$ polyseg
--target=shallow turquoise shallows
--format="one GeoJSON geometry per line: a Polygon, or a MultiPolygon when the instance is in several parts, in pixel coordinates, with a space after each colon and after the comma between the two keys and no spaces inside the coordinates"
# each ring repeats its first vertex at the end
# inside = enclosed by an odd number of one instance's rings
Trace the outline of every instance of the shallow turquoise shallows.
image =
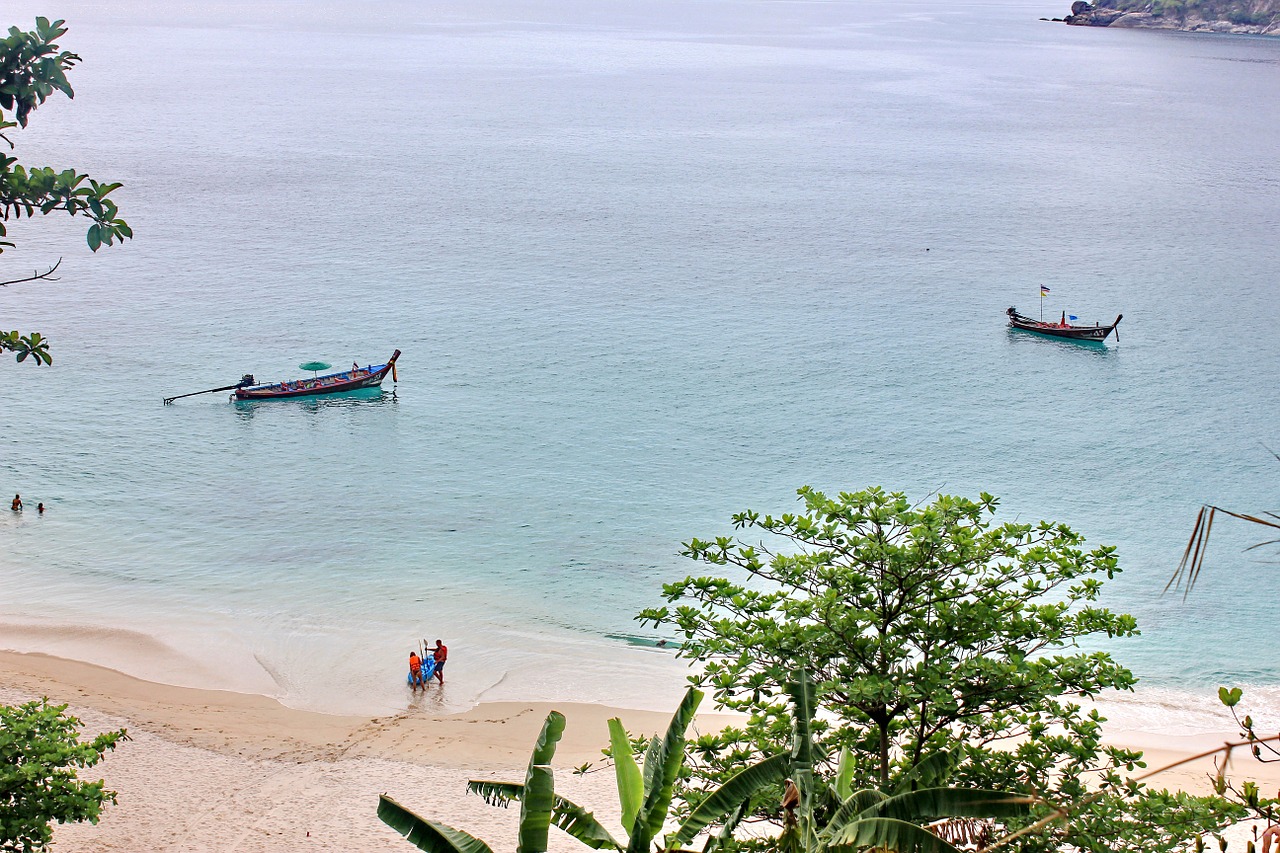
{"type": "MultiPolygon", "coordinates": [[[[53,368],[4,363],[0,495],[22,492],[28,510],[0,517],[0,646],[71,654],[164,680],[264,691],[300,707],[369,712],[404,706],[403,661],[421,639],[450,644],[449,682],[424,702],[455,708],[483,698],[566,698],[671,708],[685,672],[669,651],[616,639],[641,633],[633,613],[658,601],[662,583],[702,569],[677,555],[683,540],[729,533],[734,510],[792,511],[798,485],[1000,495],[1003,519],[1063,521],[1118,551],[1124,571],[1106,601],[1139,617],[1143,637],[1109,646],[1149,688],[1126,706],[1136,718],[1230,727],[1211,707],[1217,684],[1278,685],[1273,550],[1242,551],[1266,535],[1234,521],[1216,526],[1205,580],[1188,602],[1162,595],[1202,501],[1246,511],[1277,509],[1280,297],[1280,111],[1273,109],[1280,40],[1071,28],[1035,20],[1068,11],[1061,2],[567,2],[383,3],[99,7],[67,2],[76,99],[52,98],[14,138],[24,161],[74,165],[114,181],[135,241],[91,255],[79,219],[9,222],[20,247],[0,257],[9,278],[64,257],[60,281],[0,289],[0,326],[49,334],[53,368]],[[160,405],[163,397],[237,382],[301,378],[300,361],[381,363],[399,347],[399,382],[380,395],[236,405],[223,393],[160,405]],[[1045,316],[1120,323],[1120,340],[1091,348],[1007,330],[1007,307],[1035,316],[1045,316]]],[[[31,25],[42,6],[19,0],[4,22],[31,25]]]]}

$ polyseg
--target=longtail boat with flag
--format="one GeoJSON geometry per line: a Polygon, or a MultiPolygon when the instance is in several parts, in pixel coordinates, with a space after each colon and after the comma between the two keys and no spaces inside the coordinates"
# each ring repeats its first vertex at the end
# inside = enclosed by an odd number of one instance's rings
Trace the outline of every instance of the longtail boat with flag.
{"type": "MultiPolygon", "coordinates": [[[[1009,318],[1009,326],[1014,329],[1085,342],[1102,342],[1115,330],[1117,344],[1119,337],[1117,326],[1124,315],[1119,314],[1111,324],[1078,325],[1068,321],[1068,316],[1064,311],[1059,322],[1037,320],[1018,313],[1015,307],[1009,307],[1006,312],[1009,318]]],[[[1073,315],[1069,319],[1073,321],[1079,319],[1073,315]]]]}
{"type": "Polygon", "coordinates": [[[299,365],[300,369],[313,371],[313,377],[276,383],[256,384],[252,374],[245,374],[239,383],[232,385],[164,398],[166,406],[179,398],[201,394],[232,390],[233,398],[240,401],[282,399],[335,394],[370,388],[379,387],[388,374],[392,375],[393,382],[397,381],[396,362],[402,351],[396,349],[386,364],[362,366],[354,365],[349,371],[319,375],[319,371],[332,367],[326,362],[309,362],[299,365]]]}

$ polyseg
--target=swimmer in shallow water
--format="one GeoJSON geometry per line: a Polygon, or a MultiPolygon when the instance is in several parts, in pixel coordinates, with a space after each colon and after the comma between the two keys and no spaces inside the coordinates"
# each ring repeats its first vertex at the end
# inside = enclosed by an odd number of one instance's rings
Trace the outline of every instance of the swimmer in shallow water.
{"type": "Polygon", "coordinates": [[[23,510],[23,504],[19,494],[15,494],[15,496],[11,504],[11,509],[16,512],[23,510]]]}

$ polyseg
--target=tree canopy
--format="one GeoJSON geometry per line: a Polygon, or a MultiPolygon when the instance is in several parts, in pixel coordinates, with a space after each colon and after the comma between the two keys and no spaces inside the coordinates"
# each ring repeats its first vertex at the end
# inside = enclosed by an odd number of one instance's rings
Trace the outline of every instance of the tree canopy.
{"type": "Polygon", "coordinates": [[[66,705],[50,705],[47,699],[27,703],[14,707],[0,706],[0,851],[20,851],[24,853],[45,850],[52,841],[52,822],[97,822],[103,805],[115,802],[115,793],[106,789],[104,781],[82,781],[77,776],[78,771],[93,767],[127,735],[124,730],[102,733],[86,741],[79,740],[80,720],[65,714],[66,705]]]}
{"type": "MultiPolygon", "coordinates": [[[[641,611],[639,620],[674,629],[683,637],[680,654],[698,663],[692,682],[710,688],[722,706],[751,715],[747,725],[698,739],[691,749],[701,758],[687,791],[690,803],[753,757],[776,753],[787,741],[790,727],[783,688],[795,668],[811,671],[823,704],[814,728],[822,756],[816,767],[830,776],[842,751],[853,758],[853,785],[887,791],[942,750],[961,750],[952,782],[978,788],[1026,792],[1057,803],[1083,797],[1089,778],[1126,793],[1090,804],[1091,820],[1078,819],[1058,832],[1083,849],[1176,849],[1170,834],[1144,827],[1140,789],[1127,787],[1119,771],[1138,765],[1141,753],[1102,745],[1099,713],[1082,709],[1079,700],[1110,690],[1129,690],[1137,679],[1106,652],[1084,650],[1081,643],[1137,634],[1136,620],[1097,605],[1103,582],[1120,571],[1113,547],[1085,549],[1083,537],[1061,523],[994,523],[997,499],[940,496],[924,506],[878,488],[831,497],[808,487],[799,490],[804,512],[771,516],[748,510],[732,517],[735,528],[763,537],[761,542],[727,536],[687,542],[682,553],[713,568],[715,576],[691,576],[663,587],[667,605],[641,611]]],[[[1183,810],[1193,826],[1209,826],[1221,816],[1210,806],[1188,800],[1183,810]]],[[[756,803],[757,817],[779,819],[775,803],[756,803]]]]}
{"type": "MultiPolygon", "coordinates": [[[[15,245],[9,238],[7,222],[62,211],[72,216],[83,215],[91,221],[85,238],[92,252],[132,237],[132,230],[122,218],[110,194],[120,187],[120,183],[100,182],[71,168],[22,165],[16,156],[0,151],[0,253],[15,245]]],[[[34,31],[23,31],[14,25],[0,42],[0,139],[14,151],[13,132],[27,127],[32,113],[57,91],[72,99],[75,95],[66,75],[80,60],[80,56],[60,48],[56,41],[68,32],[63,21],[38,17],[34,31]]],[[[25,335],[16,332],[0,333],[0,350],[14,351],[19,362],[32,358],[35,364],[52,364],[47,341],[37,333],[25,335]]],[[[0,281],[0,286],[50,276],[57,264],[50,269],[29,278],[0,281]]]]}

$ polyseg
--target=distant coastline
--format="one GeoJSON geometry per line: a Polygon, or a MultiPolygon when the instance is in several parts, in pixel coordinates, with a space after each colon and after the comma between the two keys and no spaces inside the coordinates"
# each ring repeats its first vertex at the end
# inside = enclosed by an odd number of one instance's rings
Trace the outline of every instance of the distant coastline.
{"type": "Polygon", "coordinates": [[[1099,0],[1096,4],[1081,0],[1076,0],[1071,7],[1071,13],[1063,18],[1044,19],[1079,26],[1163,29],[1196,32],[1280,36],[1280,3],[1275,0],[1099,0]]]}

